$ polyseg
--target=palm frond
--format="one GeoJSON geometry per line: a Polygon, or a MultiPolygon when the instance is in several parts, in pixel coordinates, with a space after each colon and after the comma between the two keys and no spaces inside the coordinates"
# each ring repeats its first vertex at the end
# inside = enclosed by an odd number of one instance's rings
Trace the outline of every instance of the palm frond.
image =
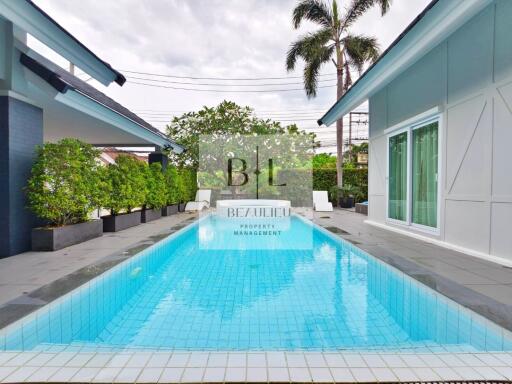
{"type": "Polygon", "coordinates": [[[312,61],[316,54],[321,48],[326,46],[331,38],[331,30],[327,28],[323,28],[318,31],[303,36],[293,43],[291,45],[287,53],[286,64],[287,71],[292,71],[295,67],[296,62],[299,57],[307,62],[312,61]]]}
{"type": "Polygon", "coordinates": [[[333,19],[331,11],[327,5],[321,0],[302,0],[298,4],[293,11],[293,25],[296,30],[300,25],[303,20],[307,20],[321,25],[325,27],[331,27],[332,25],[333,19]]]}
{"type": "Polygon", "coordinates": [[[352,0],[352,2],[348,8],[345,16],[342,21],[342,29],[345,30],[372,7],[376,5],[380,7],[382,16],[389,10],[391,4],[391,0],[352,0]]]}
{"type": "Polygon", "coordinates": [[[343,38],[344,51],[347,57],[347,62],[361,73],[365,64],[375,62],[379,56],[379,47],[376,38],[362,35],[348,35],[343,38]]]}
{"type": "Polygon", "coordinates": [[[315,51],[310,53],[309,60],[307,60],[305,65],[303,77],[304,77],[304,85],[308,98],[315,97],[316,95],[318,80],[318,75],[321,68],[324,63],[328,62],[333,54],[335,49],[334,44],[329,46],[323,46],[319,48],[315,51]]]}

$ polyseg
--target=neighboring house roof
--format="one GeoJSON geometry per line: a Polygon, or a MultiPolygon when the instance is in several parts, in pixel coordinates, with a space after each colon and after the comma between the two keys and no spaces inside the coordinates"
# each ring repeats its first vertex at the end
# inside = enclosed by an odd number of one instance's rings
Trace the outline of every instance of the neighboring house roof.
{"type": "Polygon", "coordinates": [[[39,56],[36,59],[22,52],[20,59],[21,64],[43,79],[55,89],[59,92],[65,94],[70,88],[102,105],[137,124],[141,127],[166,140],[175,149],[183,150],[183,148],[173,141],[168,139],[164,134],[134,113],[89,84],[48,60],[39,56]]]}
{"type": "Polygon", "coordinates": [[[100,154],[100,159],[105,165],[114,163],[116,159],[119,155],[126,155],[132,157],[141,161],[147,162],[148,158],[129,151],[126,151],[122,150],[112,147],[108,147],[103,149],[101,155],[100,154]]]}
{"type": "Polygon", "coordinates": [[[406,28],[380,56],[359,78],[341,98],[317,121],[319,125],[330,125],[359,105],[394,79],[398,75],[413,64],[472,17],[493,1],[491,0],[432,0],[427,6],[406,28]]]}
{"type": "Polygon", "coordinates": [[[106,86],[113,81],[121,85],[125,84],[126,79],[120,72],[116,70],[108,63],[101,59],[87,47],[59,24],[31,0],[0,0],[0,14],[14,24],[40,41],[71,62],[77,65],[88,74],[106,86]]]}

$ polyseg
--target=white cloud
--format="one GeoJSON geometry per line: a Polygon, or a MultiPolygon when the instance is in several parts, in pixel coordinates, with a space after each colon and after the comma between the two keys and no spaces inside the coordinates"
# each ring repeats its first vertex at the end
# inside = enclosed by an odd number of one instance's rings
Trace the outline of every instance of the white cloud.
{"type": "MultiPolygon", "coordinates": [[[[313,25],[306,25],[298,31],[293,30],[291,23],[291,12],[297,0],[153,0],[149,1],[131,0],[112,0],[99,2],[95,0],[36,0],[37,4],[100,57],[117,69],[201,77],[276,77],[287,76],[284,65],[286,52],[290,43],[301,34],[314,29],[313,25]]],[[[320,89],[317,98],[308,100],[303,92],[263,93],[201,93],[149,87],[126,83],[122,88],[114,84],[107,88],[99,86],[106,93],[129,108],[136,109],[176,111],[194,110],[206,105],[213,106],[226,99],[264,111],[271,110],[285,111],[294,110],[327,110],[335,101],[335,88],[320,89]]],[[[353,26],[353,32],[376,36],[383,51],[427,4],[430,0],[394,0],[390,12],[382,18],[377,8],[372,10],[353,26]]],[[[157,117],[143,116],[159,128],[165,125],[157,117]]],[[[296,121],[303,128],[317,126],[315,121],[296,121]]],[[[327,64],[322,72],[333,73],[333,67],[327,64]]],[[[331,140],[335,137],[332,132],[321,136],[331,140]]],[[[300,69],[288,76],[301,76],[300,69]]],[[[291,83],[301,79],[289,79],[291,83]]],[[[322,116],[320,111],[314,118],[322,116]]]]}

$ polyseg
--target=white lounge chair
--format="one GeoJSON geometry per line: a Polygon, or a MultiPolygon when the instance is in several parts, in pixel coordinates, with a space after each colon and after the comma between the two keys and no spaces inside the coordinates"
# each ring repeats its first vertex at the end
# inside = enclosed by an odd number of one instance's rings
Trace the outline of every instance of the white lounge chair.
{"type": "Polygon", "coordinates": [[[191,202],[188,202],[185,207],[185,211],[200,211],[205,208],[210,208],[211,190],[202,190],[200,189],[196,191],[195,201],[191,202]]]}
{"type": "Polygon", "coordinates": [[[320,212],[332,212],[333,208],[332,204],[328,200],[328,196],[327,191],[313,191],[313,207],[315,211],[320,212]]]}

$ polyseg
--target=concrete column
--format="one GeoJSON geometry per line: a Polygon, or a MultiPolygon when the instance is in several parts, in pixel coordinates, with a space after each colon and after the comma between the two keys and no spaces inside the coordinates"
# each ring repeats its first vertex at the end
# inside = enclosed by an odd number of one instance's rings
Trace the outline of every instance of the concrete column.
{"type": "Polygon", "coordinates": [[[33,214],[27,208],[27,203],[24,188],[27,182],[35,156],[35,146],[43,143],[43,110],[37,107],[9,96],[0,96],[0,258],[9,256],[29,250],[31,246],[31,229],[36,225],[37,221],[33,214]]]}

